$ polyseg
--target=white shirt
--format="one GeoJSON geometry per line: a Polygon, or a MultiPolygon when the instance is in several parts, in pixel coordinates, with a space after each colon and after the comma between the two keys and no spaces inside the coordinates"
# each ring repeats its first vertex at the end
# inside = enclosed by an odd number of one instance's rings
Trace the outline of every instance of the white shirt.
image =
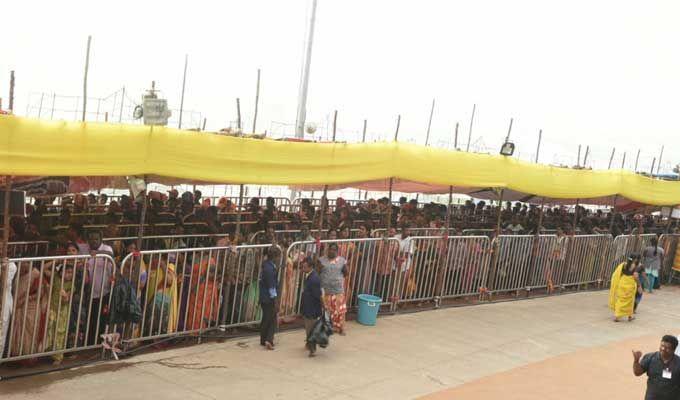
{"type": "MultiPolygon", "coordinates": [[[[401,271],[404,272],[409,270],[412,263],[413,253],[413,242],[411,237],[403,238],[401,234],[394,237],[399,243],[399,252],[398,259],[401,260],[401,271]]],[[[394,268],[396,270],[398,266],[396,262],[394,268]]]]}
{"type": "MultiPolygon", "coordinates": [[[[87,261],[87,268],[90,279],[92,291],[92,297],[98,299],[108,294],[111,289],[111,283],[110,281],[113,274],[113,264],[104,258],[96,258],[96,262],[94,258],[87,261]],[[102,279],[104,281],[102,287],[102,279]]],[[[98,253],[105,252],[113,255],[113,250],[109,245],[101,244],[97,251],[98,253]]],[[[89,256],[89,244],[87,247],[87,253],[89,256]]]]}

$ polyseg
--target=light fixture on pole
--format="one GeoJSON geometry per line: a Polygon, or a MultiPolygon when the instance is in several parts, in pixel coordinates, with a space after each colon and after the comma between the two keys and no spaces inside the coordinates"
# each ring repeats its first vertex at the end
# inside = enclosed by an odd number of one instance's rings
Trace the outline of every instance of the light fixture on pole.
{"type": "Polygon", "coordinates": [[[515,148],[515,144],[509,140],[513,122],[513,118],[511,118],[508,132],[504,143],[501,148],[500,153],[501,155],[506,156],[512,156],[514,152],[515,148]]]}

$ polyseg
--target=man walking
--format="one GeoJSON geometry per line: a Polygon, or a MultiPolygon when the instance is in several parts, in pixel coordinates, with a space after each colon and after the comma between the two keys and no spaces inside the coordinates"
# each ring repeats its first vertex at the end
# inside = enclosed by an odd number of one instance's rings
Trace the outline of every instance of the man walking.
{"type": "Polygon", "coordinates": [[[633,371],[635,376],[640,376],[646,373],[648,377],[645,400],[671,400],[680,398],[680,357],[674,354],[678,344],[678,340],[675,336],[669,335],[665,335],[661,340],[659,351],[654,353],[649,353],[642,357],[642,353],[638,351],[633,351],[634,362],[633,365],[633,371]]]}
{"type": "Polygon", "coordinates": [[[310,351],[309,356],[313,357],[316,351],[316,343],[310,340],[310,335],[322,312],[322,296],[321,281],[319,275],[313,268],[315,264],[311,256],[302,261],[302,269],[305,276],[303,293],[302,294],[302,314],[304,319],[304,323],[306,335],[306,348],[310,351]]]}
{"type": "Polygon", "coordinates": [[[270,246],[267,252],[267,258],[263,263],[261,270],[259,282],[259,300],[262,310],[262,318],[260,326],[260,344],[270,350],[274,350],[274,336],[276,325],[276,317],[279,301],[277,292],[278,282],[278,272],[277,268],[281,255],[280,250],[278,246],[270,246]]]}

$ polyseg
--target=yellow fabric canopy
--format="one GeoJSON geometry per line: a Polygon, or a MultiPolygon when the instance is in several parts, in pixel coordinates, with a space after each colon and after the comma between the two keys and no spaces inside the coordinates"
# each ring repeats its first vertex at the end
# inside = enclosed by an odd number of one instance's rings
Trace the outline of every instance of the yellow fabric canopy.
{"type": "Polygon", "coordinates": [[[101,176],[154,175],[207,182],[288,185],[343,184],[395,177],[405,180],[430,184],[474,188],[508,188],[519,192],[560,199],[588,199],[619,194],[631,200],[654,205],[680,205],[680,183],[652,179],[621,170],[611,171],[577,170],[527,163],[511,157],[456,152],[402,143],[347,144],[292,142],[239,138],[160,127],[115,124],[43,121],[0,115],[0,174],[20,176],[101,176]]]}

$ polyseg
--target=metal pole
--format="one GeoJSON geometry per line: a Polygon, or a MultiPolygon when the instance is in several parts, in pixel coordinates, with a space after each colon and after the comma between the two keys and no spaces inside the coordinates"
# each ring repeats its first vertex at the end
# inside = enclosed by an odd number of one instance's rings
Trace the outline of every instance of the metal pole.
{"type": "Polygon", "coordinates": [[[454,137],[454,149],[457,150],[458,150],[458,138],[459,124],[457,121],[456,123],[454,137]]]}
{"type": "Polygon", "coordinates": [[[638,149],[638,150],[635,163],[635,168],[634,172],[638,173],[637,172],[639,159],[640,153],[640,149],[638,149]]]}
{"type": "Polygon", "coordinates": [[[615,153],[615,147],[614,147],[611,154],[610,159],[608,166],[608,169],[611,169],[611,167],[615,153]]]}
{"type": "Polygon", "coordinates": [[[429,142],[430,133],[431,129],[431,125],[433,117],[433,115],[435,107],[435,100],[433,97],[430,115],[429,119],[426,133],[426,137],[425,146],[428,146],[429,142]]]}
{"type": "Polygon", "coordinates": [[[659,157],[659,160],[657,166],[657,175],[661,174],[660,173],[660,168],[661,166],[664,149],[664,148],[663,144],[661,150],[659,157]]]}
{"type": "Polygon", "coordinates": [[[476,104],[473,104],[473,108],[470,121],[469,130],[468,141],[466,150],[468,153],[470,149],[472,130],[473,124],[476,108],[476,104]]]}
{"type": "Polygon", "coordinates": [[[509,141],[510,136],[513,123],[513,118],[511,118],[508,131],[505,142],[509,141]]]}
{"type": "Polygon", "coordinates": [[[91,36],[88,36],[87,45],[86,56],[84,76],[83,91],[83,106],[82,121],[84,122],[86,119],[87,95],[87,83],[89,68],[90,49],[91,45],[91,36]]]}
{"type": "Polygon", "coordinates": [[[182,86],[181,99],[180,103],[179,118],[178,128],[181,129],[182,127],[182,118],[184,102],[185,90],[186,78],[188,62],[188,54],[185,54],[185,60],[183,77],[182,86]]]}
{"type": "Polygon", "coordinates": [[[201,131],[205,131],[207,122],[207,118],[205,118],[204,117],[202,126],[201,131]]]}
{"type": "Polygon", "coordinates": [[[109,113],[107,110],[105,113],[104,120],[105,118],[105,122],[108,122],[109,117],[109,113]]]}
{"type": "Polygon", "coordinates": [[[581,144],[578,145],[577,162],[577,168],[581,166],[581,144]]]}
{"type": "Polygon", "coordinates": [[[400,125],[401,116],[399,115],[398,114],[397,124],[395,132],[394,141],[397,142],[400,125]]]}
{"type": "Polygon", "coordinates": [[[586,150],[583,161],[583,167],[585,168],[587,166],[587,162],[589,154],[589,145],[587,145],[586,150]]]}
{"type": "MultiPolygon", "coordinates": [[[[0,292],[0,316],[3,315],[3,310],[5,306],[5,300],[6,294],[9,289],[8,280],[9,261],[8,254],[9,241],[10,211],[11,192],[13,176],[5,176],[4,210],[3,211],[3,236],[2,245],[0,249],[0,282],[2,290],[0,292]]],[[[0,333],[4,330],[2,319],[0,317],[0,333]]]]}
{"type": "Polygon", "coordinates": [[[317,0],[313,0],[312,7],[305,58],[305,62],[303,66],[303,72],[301,77],[301,81],[297,116],[296,125],[296,138],[300,139],[304,138],[304,128],[306,120],[306,105],[310,71],[312,52],[312,48],[316,14],[317,0]]]}
{"type": "Polygon", "coordinates": [[[367,125],[367,121],[368,120],[364,119],[363,127],[362,138],[362,143],[365,143],[366,137],[367,125]]]}
{"type": "Polygon", "coordinates": [[[653,173],[656,162],[656,158],[654,158],[653,161],[652,166],[650,170],[650,177],[654,178],[652,177],[654,176],[653,173]]]}
{"type": "Polygon", "coordinates": [[[13,70],[11,71],[10,72],[10,79],[9,96],[9,100],[8,111],[12,114],[13,114],[14,108],[14,99],[15,77],[15,71],[13,70]]]}
{"type": "Polygon", "coordinates": [[[542,138],[542,128],[539,132],[537,148],[535,160],[535,163],[538,163],[539,159],[539,155],[542,138]]]}
{"type": "Polygon", "coordinates": [[[255,97],[255,105],[253,122],[253,126],[252,133],[255,134],[256,132],[256,127],[258,112],[259,101],[260,87],[260,83],[261,71],[259,68],[257,71],[256,96],[255,97]]]}
{"type": "Polygon", "coordinates": [[[125,87],[123,87],[122,90],[121,102],[120,107],[119,119],[119,123],[121,123],[122,122],[123,108],[125,97],[125,87]]]}

